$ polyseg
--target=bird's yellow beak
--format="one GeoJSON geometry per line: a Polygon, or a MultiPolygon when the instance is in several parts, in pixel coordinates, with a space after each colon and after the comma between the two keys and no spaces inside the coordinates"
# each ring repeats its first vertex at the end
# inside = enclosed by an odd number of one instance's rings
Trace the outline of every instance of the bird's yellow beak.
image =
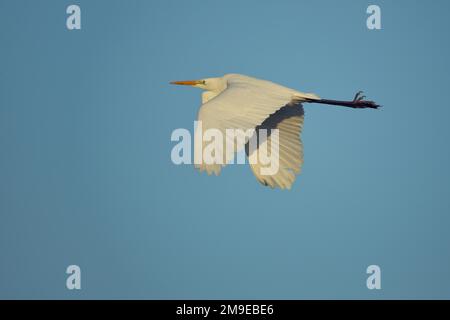
{"type": "Polygon", "coordinates": [[[186,80],[184,81],[174,81],[170,82],[170,84],[179,85],[190,85],[192,86],[196,85],[201,84],[204,82],[200,80],[186,80]]]}

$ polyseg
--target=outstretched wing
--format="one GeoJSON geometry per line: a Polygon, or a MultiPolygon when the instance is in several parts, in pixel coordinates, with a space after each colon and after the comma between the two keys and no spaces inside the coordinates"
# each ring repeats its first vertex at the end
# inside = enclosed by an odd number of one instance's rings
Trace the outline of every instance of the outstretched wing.
{"type": "MultiPolygon", "coordinates": [[[[271,115],[283,107],[294,105],[303,99],[312,95],[304,94],[268,81],[262,80],[240,75],[227,75],[227,88],[218,95],[209,100],[201,106],[198,116],[198,120],[201,121],[201,131],[197,126],[196,133],[196,138],[194,144],[194,151],[196,155],[202,155],[206,145],[211,142],[204,142],[201,138],[203,133],[209,129],[218,129],[224,137],[234,138],[229,136],[226,129],[242,129],[237,133],[245,136],[241,137],[247,142],[250,137],[243,134],[246,130],[254,129],[261,124],[271,115]]],[[[235,148],[231,150],[227,149],[225,143],[225,139],[222,139],[222,147],[223,152],[220,163],[213,163],[208,164],[204,161],[194,165],[202,171],[207,171],[208,174],[214,173],[218,176],[222,166],[226,165],[226,160],[232,158],[239,148],[235,148]]],[[[290,121],[285,126],[291,126],[290,121]]]]}
{"type": "MultiPolygon", "coordinates": [[[[296,175],[300,173],[303,162],[303,147],[300,135],[303,127],[304,117],[304,112],[303,108],[300,104],[297,106],[287,106],[282,108],[263,122],[257,129],[267,129],[268,134],[272,129],[278,129],[279,137],[279,145],[278,149],[279,163],[279,169],[274,175],[263,175],[261,169],[264,166],[258,161],[250,165],[253,172],[258,181],[264,185],[269,186],[273,188],[278,187],[282,189],[290,189],[296,177],[296,175]]],[[[254,150],[250,150],[248,142],[246,146],[246,153],[249,157],[258,151],[263,144],[271,153],[273,148],[271,139],[261,139],[258,135],[260,131],[256,130],[255,134],[258,136],[258,141],[257,146],[254,150]]]]}

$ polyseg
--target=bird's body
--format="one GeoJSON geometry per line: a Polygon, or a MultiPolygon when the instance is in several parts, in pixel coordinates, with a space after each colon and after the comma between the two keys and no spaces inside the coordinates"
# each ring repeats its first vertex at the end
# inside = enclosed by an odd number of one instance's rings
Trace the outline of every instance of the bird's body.
{"type": "MultiPolygon", "coordinates": [[[[253,152],[257,152],[259,148],[271,144],[270,139],[261,139],[258,135],[259,129],[278,129],[279,137],[279,144],[277,148],[279,156],[279,170],[273,175],[262,175],[260,171],[261,163],[250,163],[252,170],[259,182],[272,187],[291,188],[297,174],[300,173],[303,162],[303,149],[300,136],[303,125],[304,115],[302,103],[323,103],[358,108],[378,108],[376,104],[370,101],[365,101],[357,95],[353,101],[324,100],[312,93],[305,93],[276,84],[272,82],[237,74],[228,74],[219,78],[211,78],[200,80],[171,82],[175,84],[195,86],[205,90],[202,95],[202,103],[198,115],[198,119],[202,124],[202,130],[216,129],[226,135],[227,129],[256,130],[254,134],[259,138],[256,148],[250,149],[247,136],[245,148],[247,156],[251,156],[253,152]]],[[[210,174],[212,173],[219,174],[222,166],[227,165],[225,160],[218,163],[208,164],[204,162],[195,164],[197,168],[210,174]]],[[[194,152],[200,152],[205,147],[204,143],[194,143],[194,152]]],[[[224,152],[223,159],[229,159],[230,153],[240,151],[238,147],[224,152]]]]}

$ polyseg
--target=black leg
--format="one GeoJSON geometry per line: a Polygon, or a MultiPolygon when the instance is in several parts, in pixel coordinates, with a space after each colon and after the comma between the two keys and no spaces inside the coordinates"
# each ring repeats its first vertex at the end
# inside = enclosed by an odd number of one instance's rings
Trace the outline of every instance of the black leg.
{"type": "Polygon", "coordinates": [[[315,103],[332,105],[348,107],[355,108],[368,108],[377,109],[381,107],[381,106],[372,101],[363,100],[367,97],[364,96],[362,91],[358,91],[360,92],[357,92],[353,100],[351,101],[346,101],[332,100],[326,99],[314,100],[312,99],[305,102],[308,102],[315,103]]]}

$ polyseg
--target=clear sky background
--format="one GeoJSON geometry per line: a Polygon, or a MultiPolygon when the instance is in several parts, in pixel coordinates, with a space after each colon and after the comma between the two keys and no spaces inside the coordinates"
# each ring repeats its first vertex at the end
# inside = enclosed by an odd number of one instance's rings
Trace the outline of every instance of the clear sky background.
{"type": "Polygon", "coordinates": [[[450,298],[450,184],[449,119],[450,45],[448,18],[449,1],[62,1],[0,1],[0,298],[287,298],[450,298]],[[317,105],[305,105],[304,147],[306,164],[291,191],[272,190],[259,185],[247,166],[229,166],[217,177],[200,174],[191,166],[175,166],[170,159],[172,131],[177,128],[192,128],[200,102],[200,90],[169,86],[168,81],[220,76],[226,73],[240,73],[267,79],[327,98],[351,99],[358,89],[385,107],[380,110],[357,110],[317,105]],[[76,3],[82,9],[82,31],[66,30],[66,6],[76,3]],[[82,271],[82,290],[68,291],[65,286],[67,265],[78,264],[82,271]],[[382,30],[372,32],[366,28],[367,5],[379,4],[382,14],[382,30]],[[382,290],[366,289],[366,268],[375,263],[382,269],[382,290]]]}

